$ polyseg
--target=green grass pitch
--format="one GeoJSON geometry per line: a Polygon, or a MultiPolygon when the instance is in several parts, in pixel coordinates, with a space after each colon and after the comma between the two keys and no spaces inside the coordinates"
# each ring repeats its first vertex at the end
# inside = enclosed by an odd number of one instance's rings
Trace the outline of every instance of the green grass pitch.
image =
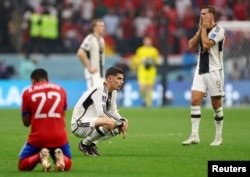
{"type": "Polygon", "coordinates": [[[218,147],[210,147],[209,145],[214,137],[215,129],[213,119],[213,113],[211,109],[207,108],[202,108],[202,118],[200,128],[200,137],[201,141],[200,145],[182,146],[180,143],[190,135],[190,127],[189,108],[181,108],[163,107],[159,108],[144,109],[142,108],[120,108],[120,114],[129,119],[129,129],[125,141],[120,135],[114,138],[104,141],[98,145],[101,156],[97,157],[85,157],[77,148],[80,139],[74,136],[70,131],[69,127],[72,110],[67,111],[66,121],[73,158],[73,165],[71,171],[59,174],[55,172],[42,173],[40,164],[31,172],[21,172],[17,171],[18,154],[24,143],[29,132],[29,128],[24,127],[21,121],[20,110],[11,109],[7,110],[1,109],[0,140],[1,144],[0,159],[0,177],[38,177],[43,176],[50,177],[54,176],[77,177],[136,177],[140,176],[147,177],[207,177],[207,164],[208,160],[250,160],[250,123],[249,108],[230,108],[224,109],[224,115],[223,144],[218,147]]]}

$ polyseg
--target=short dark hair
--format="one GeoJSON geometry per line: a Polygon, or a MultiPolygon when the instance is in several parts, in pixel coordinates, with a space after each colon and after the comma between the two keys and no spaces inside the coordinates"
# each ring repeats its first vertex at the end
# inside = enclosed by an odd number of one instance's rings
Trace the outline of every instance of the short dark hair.
{"type": "Polygon", "coordinates": [[[105,78],[108,78],[108,76],[116,76],[118,74],[122,74],[123,76],[124,72],[121,68],[117,67],[111,67],[107,69],[106,73],[105,78]]]}
{"type": "Polygon", "coordinates": [[[208,12],[213,14],[215,17],[216,13],[216,8],[214,6],[210,5],[206,5],[201,8],[202,9],[208,9],[208,12]]]}
{"type": "Polygon", "coordinates": [[[48,75],[46,70],[41,68],[36,68],[38,69],[33,70],[30,76],[32,80],[36,81],[37,82],[38,82],[43,79],[47,80],[48,82],[48,75]]]}

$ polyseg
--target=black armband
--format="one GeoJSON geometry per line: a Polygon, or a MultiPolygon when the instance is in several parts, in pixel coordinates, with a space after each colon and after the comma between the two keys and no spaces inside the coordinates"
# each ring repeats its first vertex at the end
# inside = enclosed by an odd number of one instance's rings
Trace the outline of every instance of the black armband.
{"type": "Polygon", "coordinates": [[[126,119],[124,118],[119,119],[124,122],[126,122],[126,119]]]}
{"type": "Polygon", "coordinates": [[[117,120],[116,119],[115,123],[117,127],[123,127],[123,121],[117,120]]]}

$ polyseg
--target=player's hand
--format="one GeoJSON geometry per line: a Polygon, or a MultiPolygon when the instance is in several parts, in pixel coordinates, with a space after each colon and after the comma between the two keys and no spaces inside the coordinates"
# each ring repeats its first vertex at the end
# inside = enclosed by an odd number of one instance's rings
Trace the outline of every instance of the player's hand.
{"type": "Polygon", "coordinates": [[[120,128],[120,131],[123,135],[123,139],[127,138],[126,137],[126,131],[122,128],[120,128]]]}
{"type": "Polygon", "coordinates": [[[202,22],[203,22],[202,18],[200,18],[199,23],[199,28],[203,27],[202,26],[202,22]]]}
{"type": "Polygon", "coordinates": [[[89,70],[88,71],[92,74],[96,73],[97,72],[97,68],[91,67],[87,69],[89,70]]]}
{"type": "Polygon", "coordinates": [[[211,20],[209,18],[206,18],[202,19],[202,21],[201,28],[207,30],[209,27],[210,29],[211,20]]]}
{"type": "Polygon", "coordinates": [[[120,127],[120,131],[123,135],[123,139],[127,138],[126,137],[126,133],[128,129],[128,121],[126,120],[127,121],[123,121],[123,125],[124,126],[120,127]]]}

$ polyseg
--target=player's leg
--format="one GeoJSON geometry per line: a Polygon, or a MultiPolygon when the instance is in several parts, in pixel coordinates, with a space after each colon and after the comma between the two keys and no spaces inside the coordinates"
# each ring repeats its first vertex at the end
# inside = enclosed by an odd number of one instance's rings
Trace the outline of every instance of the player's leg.
{"type": "Polygon", "coordinates": [[[116,128],[114,129],[110,131],[108,131],[110,132],[104,135],[106,136],[103,136],[98,139],[92,142],[95,144],[97,144],[104,140],[106,140],[116,136],[119,134],[120,134],[120,132],[118,128],[116,128]]]}
{"type": "Polygon", "coordinates": [[[19,158],[19,162],[18,167],[20,171],[28,171],[33,170],[36,166],[37,164],[41,162],[43,166],[44,171],[47,171],[51,168],[50,167],[48,160],[48,153],[46,153],[39,148],[33,147],[33,146],[26,143],[23,147],[20,153],[19,158]]]}
{"type": "Polygon", "coordinates": [[[67,142],[65,145],[59,148],[56,148],[54,151],[54,155],[53,153],[52,157],[54,160],[55,166],[55,170],[60,172],[61,171],[69,171],[71,169],[72,163],[71,158],[72,158],[69,144],[67,142]]]}
{"type": "Polygon", "coordinates": [[[78,147],[78,149],[83,152],[86,156],[91,155],[92,155],[92,153],[90,149],[89,145],[87,145],[83,144],[83,142],[88,136],[88,135],[92,133],[95,128],[94,129],[95,122],[97,118],[98,117],[89,118],[85,117],[72,124],[71,125],[72,133],[76,136],[83,139],[79,142],[78,147]]]}
{"type": "Polygon", "coordinates": [[[95,73],[90,75],[86,78],[87,88],[90,88],[94,86],[97,86],[103,83],[104,82],[104,78],[101,77],[99,72],[97,72],[95,73]]]}
{"type": "Polygon", "coordinates": [[[223,120],[223,113],[221,97],[219,96],[217,97],[211,97],[213,107],[214,111],[214,115],[215,129],[216,133],[215,131],[215,137],[213,141],[210,145],[213,146],[217,146],[222,144],[222,136],[223,120]]]}
{"type": "Polygon", "coordinates": [[[205,95],[206,89],[203,78],[201,75],[196,74],[193,82],[191,96],[191,110],[190,114],[191,122],[191,133],[190,137],[186,140],[182,142],[183,145],[196,144],[197,144],[200,142],[199,135],[199,128],[201,117],[201,107],[202,101],[205,95]]]}
{"type": "Polygon", "coordinates": [[[102,137],[109,133],[110,133],[111,130],[115,128],[115,123],[113,122],[116,122],[112,119],[104,117],[100,118],[97,118],[95,122],[93,131],[84,139],[82,143],[86,145],[89,145],[96,140],[97,140],[102,137]]]}
{"type": "Polygon", "coordinates": [[[154,85],[156,81],[156,68],[152,67],[147,71],[146,75],[147,73],[147,82],[146,80],[147,84],[147,90],[146,101],[146,105],[147,107],[151,107],[152,106],[153,98],[153,91],[154,85]]]}
{"type": "Polygon", "coordinates": [[[55,165],[55,170],[59,172],[64,171],[69,171],[71,168],[72,164],[71,157],[72,159],[69,143],[66,143],[66,144],[62,146],[55,149],[50,149],[51,153],[50,153],[55,165]]]}
{"type": "Polygon", "coordinates": [[[156,74],[157,76],[156,68],[154,67],[150,67],[145,73],[147,80],[145,80],[146,84],[146,91],[147,89],[146,98],[146,105],[147,107],[151,107],[152,106],[153,98],[153,91],[154,85],[156,81],[156,74]]]}
{"type": "Polygon", "coordinates": [[[116,136],[116,135],[120,134],[120,130],[119,132],[118,128],[116,128],[112,130],[104,136],[100,137],[100,138],[94,141],[90,144],[90,147],[92,151],[93,152],[97,155],[101,155],[98,150],[98,149],[96,145],[104,140],[106,140],[116,136]]]}
{"type": "Polygon", "coordinates": [[[93,146],[94,142],[99,140],[105,137],[105,136],[109,136],[113,129],[114,129],[117,127],[122,126],[122,122],[116,121],[110,118],[103,117],[101,118],[97,118],[95,122],[94,123],[94,128],[92,132],[88,134],[88,136],[80,143],[79,144],[79,149],[82,150],[85,155],[98,155],[99,153],[97,154],[92,151],[93,146]]]}
{"type": "Polygon", "coordinates": [[[190,113],[191,121],[191,133],[190,137],[186,140],[182,142],[183,145],[196,144],[198,144],[200,142],[199,135],[199,128],[201,117],[201,105],[200,107],[203,98],[205,94],[205,93],[198,91],[192,91],[191,111],[190,113]]]}
{"type": "Polygon", "coordinates": [[[213,141],[210,145],[213,146],[217,146],[222,144],[222,134],[223,122],[224,114],[223,116],[222,98],[224,95],[224,89],[223,91],[224,84],[223,79],[224,81],[224,76],[223,71],[215,71],[211,73],[210,73],[208,81],[208,90],[210,94],[211,98],[211,102],[214,112],[215,133],[215,137],[213,141]]]}
{"type": "Polygon", "coordinates": [[[102,78],[99,72],[96,72],[96,73],[92,75],[92,82],[93,82],[92,86],[97,86],[101,84],[103,84],[104,80],[103,76],[102,78]]]}
{"type": "Polygon", "coordinates": [[[39,151],[40,153],[40,149],[34,147],[26,143],[25,143],[19,155],[19,159],[18,168],[20,171],[29,171],[33,170],[40,161],[40,156],[39,151]]]}
{"type": "Polygon", "coordinates": [[[138,74],[137,78],[138,82],[140,95],[142,100],[142,106],[146,106],[146,95],[147,97],[146,88],[146,82],[147,80],[145,78],[145,73],[144,69],[140,68],[138,68],[138,74]]]}
{"type": "Polygon", "coordinates": [[[46,148],[42,148],[39,154],[40,154],[40,158],[44,173],[45,172],[46,172],[50,171],[51,167],[51,163],[49,161],[50,153],[48,149],[46,148]]]}
{"type": "Polygon", "coordinates": [[[146,86],[145,103],[146,107],[148,107],[148,108],[152,106],[152,99],[153,89],[152,85],[148,85],[146,86]]]}
{"type": "Polygon", "coordinates": [[[142,101],[142,106],[146,106],[146,97],[147,95],[146,88],[145,84],[144,84],[140,82],[139,83],[139,88],[140,94],[142,101]]]}

